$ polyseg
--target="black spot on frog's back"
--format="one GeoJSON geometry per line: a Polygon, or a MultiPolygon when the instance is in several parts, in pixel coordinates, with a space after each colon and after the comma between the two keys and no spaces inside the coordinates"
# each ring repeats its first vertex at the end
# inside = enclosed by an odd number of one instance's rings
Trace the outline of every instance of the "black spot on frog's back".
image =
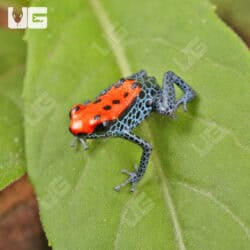
{"type": "Polygon", "coordinates": [[[120,104],[120,100],[115,99],[115,100],[112,101],[113,104],[120,104]]]}
{"type": "Polygon", "coordinates": [[[103,106],[103,109],[106,110],[111,110],[112,108],[112,106],[108,105],[103,106]]]}

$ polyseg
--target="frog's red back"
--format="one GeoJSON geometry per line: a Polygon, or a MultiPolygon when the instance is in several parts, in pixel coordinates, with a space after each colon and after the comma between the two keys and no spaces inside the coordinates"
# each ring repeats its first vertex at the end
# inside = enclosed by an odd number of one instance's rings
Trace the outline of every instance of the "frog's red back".
{"type": "Polygon", "coordinates": [[[114,85],[109,89],[105,92],[99,96],[94,101],[82,106],[82,107],[72,118],[72,123],[77,121],[81,122],[81,126],[79,128],[76,132],[88,134],[94,132],[97,126],[106,122],[113,121],[119,118],[126,110],[132,103],[139,94],[141,90],[141,85],[133,79],[127,79],[120,83],[114,85]]]}

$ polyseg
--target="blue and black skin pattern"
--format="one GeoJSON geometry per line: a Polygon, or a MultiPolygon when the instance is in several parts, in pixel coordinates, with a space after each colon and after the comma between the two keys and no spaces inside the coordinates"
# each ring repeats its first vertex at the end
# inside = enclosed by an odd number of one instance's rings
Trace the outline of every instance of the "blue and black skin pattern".
{"type": "Polygon", "coordinates": [[[155,77],[150,77],[143,69],[141,71],[117,82],[97,96],[96,100],[107,93],[114,86],[118,87],[123,84],[124,80],[131,79],[135,80],[134,87],[139,87],[140,91],[133,101],[116,120],[106,121],[96,127],[95,131],[91,133],[88,133],[75,135],[77,139],[81,141],[86,149],[87,147],[85,139],[92,139],[110,137],[116,137],[123,138],[138,145],[142,148],[142,153],[138,168],[131,172],[122,169],[122,173],[128,174],[129,178],[121,184],[115,187],[115,191],[119,191],[124,186],[131,183],[131,187],[130,191],[133,192],[136,185],[145,173],[149,160],[152,151],[152,147],[150,143],[134,134],[131,131],[137,126],[154,111],[166,116],[173,118],[175,118],[175,112],[180,105],[183,105],[185,111],[187,111],[187,102],[191,101],[195,96],[195,92],[187,83],[174,73],[170,71],[164,74],[163,81],[163,85],[161,88],[157,83],[155,77]],[[180,88],[183,92],[183,96],[177,101],[176,98],[174,84],[180,88]]]}

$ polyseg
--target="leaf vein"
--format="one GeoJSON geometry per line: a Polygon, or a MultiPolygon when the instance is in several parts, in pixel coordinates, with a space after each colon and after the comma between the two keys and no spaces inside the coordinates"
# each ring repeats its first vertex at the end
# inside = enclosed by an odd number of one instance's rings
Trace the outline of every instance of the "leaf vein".
{"type": "Polygon", "coordinates": [[[239,217],[235,214],[232,211],[227,205],[220,201],[210,192],[205,190],[199,189],[199,188],[189,184],[179,181],[172,181],[170,182],[184,187],[186,187],[185,188],[198,194],[207,198],[213,202],[227,214],[231,217],[236,224],[238,224],[245,233],[248,239],[250,238],[250,231],[249,229],[239,217]]]}
{"type": "MultiPolygon", "coordinates": [[[[114,29],[112,24],[104,8],[98,0],[90,0],[90,3],[97,18],[105,34],[108,44],[111,46],[119,68],[123,75],[129,75],[132,73],[123,47],[120,42],[116,35],[113,31],[114,29]],[[114,41],[119,41],[118,43],[114,41]]],[[[184,243],[181,229],[178,220],[175,207],[168,187],[167,177],[163,174],[162,165],[158,155],[155,152],[155,157],[157,169],[158,174],[161,180],[163,196],[165,203],[169,210],[174,228],[177,243],[180,250],[185,250],[186,248],[184,243]]],[[[152,133],[147,123],[146,128],[149,138],[152,138],[152,133]]],[[[115,240],[115,245],[117,244],[117,240],[115,240]]]]}

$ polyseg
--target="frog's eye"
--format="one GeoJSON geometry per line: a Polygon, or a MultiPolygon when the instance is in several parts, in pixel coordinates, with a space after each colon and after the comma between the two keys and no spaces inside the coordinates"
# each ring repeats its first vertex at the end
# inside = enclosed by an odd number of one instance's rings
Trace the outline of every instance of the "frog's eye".
{"type": "Polygon", "coordinates": [[[70,110],[69,115],[71,119],[72,115],[76,114],[76,112],[80,110],[81,106],[80,108],[80,105],[77,105],[75,106],[70,110]]]}
{"type": "Polygon", "coordinates": [[[75,106],[74,108],[72,108],[71,112],[74,113],[76,113],[80,108],[80,106],[79,105],[75,106]]]}

